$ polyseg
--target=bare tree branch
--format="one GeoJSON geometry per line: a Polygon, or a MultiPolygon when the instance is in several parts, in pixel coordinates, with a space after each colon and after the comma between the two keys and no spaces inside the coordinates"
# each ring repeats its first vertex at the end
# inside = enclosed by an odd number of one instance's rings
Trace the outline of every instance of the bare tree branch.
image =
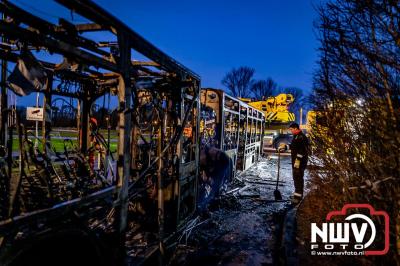
{"type": "Polygon", "coordinates": [[[249,97],[251,94],[250,88],[251,88],[253,82],[253,77],[255,70],[252,68],[243,66],[236,69],[234,68],[225,75],[221,82],[228,90],[231,95],[235,97],[249,97]]]}
{"type": "MultiPolygon", "coordinates": [[[[324,175],[316,171],[311,171],[313,182],[322,186],[326,183],[336,184],[329,187],[330,202],[351,202],[368,202],[383,209],[387,210],[393,223],[390,230],[395,231],[396,224],[400,229],[400,217],[398,213],[400,198],[400,111],[400,9],[398,1],[381,0],[377,1],[337,0],[330,0],[319,8],[320,18],[317,24],[320,35],[320,52],[319,69],[314,78],[313,104],[324,122],[320,124],[316,123],[312,129],[311,139],[316,149],[316,155],[324,167],[324,175]],[[362,190],[351,190],[350,187],[362,187],[362,190]],[[383,180],[390,180],[390,185],[384,185],[383,180]],[[367,184],[380,184],[373,187],[367,184]]],[[[380,264],[400,264],[400,259],[393,251],[390,256],[385,256],[385,262],[380,260],[380,264]]],[[[391,245],[396,246],[396,240],[395,236],[391,240],[391,245]]]]}
{"type": "Polygon", "coordinates": [[[268,78],[267,80],[260,80],[256,81],[252,84],[251,89],[252,92],[254,97],[258,100],[266,99],[267,98],[274,95],[276,93],[277,85],[273,80],[272,78],[268,78]]]}

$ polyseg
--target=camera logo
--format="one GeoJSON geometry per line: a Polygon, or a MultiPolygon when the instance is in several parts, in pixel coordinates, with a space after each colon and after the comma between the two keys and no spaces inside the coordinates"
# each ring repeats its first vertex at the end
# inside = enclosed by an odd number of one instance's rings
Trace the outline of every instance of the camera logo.
{"type": "Polygon", "coordinates": [[[367,255],[383,255],[387,253],[389,249],[389,215],[384,211],[376,211],[370,204],[347,204],[339,211],[330,211],[326,217],[326,222],[319,227],[316,223],[311,223],[311,246],[312,254],[321,253],[321,255],[358,255],[362,254],[367,255]]]}

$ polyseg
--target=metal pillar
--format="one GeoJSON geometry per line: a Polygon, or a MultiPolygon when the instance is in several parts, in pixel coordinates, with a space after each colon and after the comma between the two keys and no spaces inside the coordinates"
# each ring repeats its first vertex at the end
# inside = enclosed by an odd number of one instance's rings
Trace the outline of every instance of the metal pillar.
{"type": "Polygon", "coordinates": [[[49,136],[51,129],[51,103],[52,99],[51,91],[53,82],[53,78],[50,74],[49,76],[46,89],[46,90],[44,94],[43,107],[43,113],[42,130],[42,134],[43,152],[46,153],[47,151],[46,143],[49,137],[49,136]]]}
{"type": "MultiPolygon", "coordinates": [[[[34,147],[36,148],[38,147],[39,133],[39,128],[38,130],[39,125],[39,121],[35,121],[35,138],[34,147]]],[[[39,106],[40,94],[38,91],[36,94],[36,108],[40,107],[39,106]]],[[[44,113],[43,113],[43,120],[45,115],[44,113]]],[[[43,112],[44,112],[44,105],[43,107],[43,112]]]]}
{"type": "MultiPolygon", "coordinates": [[[[118,127],[119,133],[118,145],[117,178],[118,198],[119,204],[116,210],[116,220],[119,236],[120,246],[122,251],[121,255],[125,255],[125,235],[127,228],[127,219],[129,198],[128,195],[128,184],[130,176],[131,160],[130,147],[131,149],[130,137],[132,128],[131,121],[131,113],[130,111],[132,100],[130,69],[131,65],[131,49],[129,40],[126,38],[125,33],[118,33],[118,40],[120,52],[120,59],[119,66],[121,70],[121,75],[119,79],[118,89],[119,111],[119,123],[118,127]]],[[[125,264],[123,257],[119,264],[125,264]]]]}
{"type": "Polygon", "coordinates": [[[81,115],[82,107],[82,103],[81,99],[78,99],[77,102],[77,110],[76,114],[77,114],[76,120],[77,124],[77,128],[78,136],[77,141],[78,147],[81,147],[82,140],[81,133],[81,119],[82,113],[81,115]]]}
{"type": "MultiPolygon", "coordinates": [[[[1,64],[1,83],[0,104],[0,123],[1,121],[0,128],[0,145],[6,146],[7,142],[7,118],[8,112],[4,112],[5,109],[8,108],[7,89],[6,83],[7,75],[7,61],[2,59],[1,64]]],[[[6,19],[5,18],[5,14],[3,12],[2,16],[2,20],[6,19]]],[[[6,40],[4,36],[3,35],[2,39],[3,44],[6,40]]]]}
{"type": "MultiPolygon", "coordinates": [[[[158,213],[159,235],[159,249],[160,253],[159,260],[159,265],[164,265],[164,244],[163,240],[164,236],[164,219],[165,215],[164,200],[164,183],[162,171],[163,169],[163,158],[158,159],[157,179],[158,193],[158,213]]],[[[161,156],[163,148],[163,142],[165,138],[166,134],[167,124],[167,112],[164,112],[162,120],[162,125],[159,130],[158,135],[158,143],[157,152],[158,156],[161,156]]]]}
{"type": "MultiPolygon", "coordinates": [[[[89,129],[89,122],[90,110],[91,102],[87,99],[81,101],[80,125],[79,129],[80,143],[80,149],[83,154],[87,154],[86,153],[88,149],[89,135],[90,134],[89,129]]],[[[87,88],[84,90],[87,91],[87,88]]]]}

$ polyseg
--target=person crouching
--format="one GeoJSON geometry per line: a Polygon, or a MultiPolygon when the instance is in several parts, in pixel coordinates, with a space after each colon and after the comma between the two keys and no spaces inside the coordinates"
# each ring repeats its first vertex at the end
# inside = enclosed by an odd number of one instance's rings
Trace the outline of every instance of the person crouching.
{"type": "Polygon", "coordinates": [[[231,167],[230,159],[227,154],[223,151],[214,147],[206,145],[200,151],[200,166],[201,176],[199,184],[199,202],[198,207],[200,212],[206,210],[210,202],[214,199],[219,196],[220,190],[222,185],[229,179],[230,175],[231,167]]]}

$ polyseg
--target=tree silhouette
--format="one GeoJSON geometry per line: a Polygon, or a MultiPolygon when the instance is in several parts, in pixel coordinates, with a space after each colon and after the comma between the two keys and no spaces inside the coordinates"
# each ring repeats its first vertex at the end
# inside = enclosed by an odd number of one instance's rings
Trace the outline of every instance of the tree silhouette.
{"type": "Polygon", "coordinates": [[[272,78],[268,78],[267,80],[259,80],[254,82],[251,87],[251,92],[252,92],[255,99],[260,100],[267,98],[274,95],[276,93],[277,85],[273,80],[272,78]]]}
{"type": "Polygon", "coordinates": [[[225,75],[221,82],[227,89],[230,94],[235,97],[249,97],[251,94],[251,87],[253,83],[253,76],[255,71],[253,68],[242,66],[237,69],[234,68],[225,75]]]}
{"type": "MultiPolygon", "coordinates": [[[[400,106],[400,10],[398,1],[329,0],[320,10],[320,18],[316,25],[320,35],[320,55],[318,71],[315,76],[313,104],[323,123],[316,123],[312,129],[311,139],[315,149],[315,156],[323,167],[323,171],[311,171],[312,181],[318,190],[318,195],[324,190],[324,206],[329,206],[329,210],[340,209],[346,202],[367,202],[376,208],[387,211],[391,222],[389,232],[396,232],[400,227],[399,211],[400,207],[400,106]]],[[[400,261],[396,248],[400,243],[400,237],[394,235],[390,239],[391,248],[387,255],[378,258],[371,256],[365,264],[399,265],[400,261]]],[[[375,242],[383,244],[383,236],[376,237],[375,242]]]]}
{"type": "Polygon", "coordinates": [[[295,87],[290,87],[292,88],[285,88],[283,91],[283,92],[288,94],[292,94],[294,98],[294,102],[291,104],[290,109],[295,115],[298,122],[300,121],[300,110],[301,108],[305,108],[305,106],[307,103],[307,99],[303,92],[304,91],[299,88],[295,87]]]}

